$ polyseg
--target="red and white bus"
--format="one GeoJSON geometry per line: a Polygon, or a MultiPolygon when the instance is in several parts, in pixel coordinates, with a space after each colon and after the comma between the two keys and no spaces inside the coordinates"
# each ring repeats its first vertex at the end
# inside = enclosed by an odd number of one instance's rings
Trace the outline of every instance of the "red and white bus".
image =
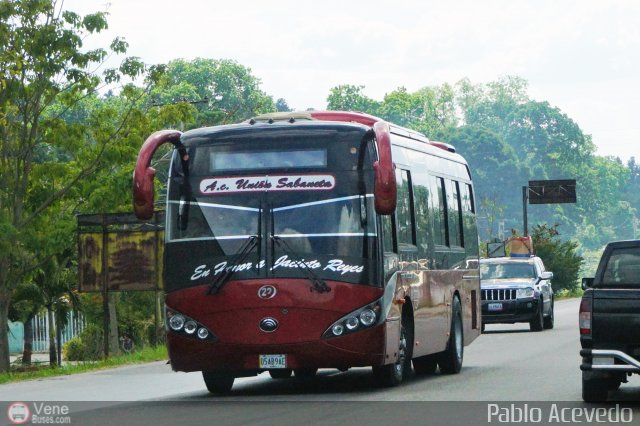
{"type": "Polygon", "coordinates": [[[448,144],[429,141],[425,136],[364,113],[316,111],[300,113],[279,113],[260,116],[240,124],[202,128],[183,132],[164,130],[150,136],[140,150],[134,176],[134,210],[141,220],[151,217],[154,207],[153,169],[150,164],[154,151],[166,141],[175,146],[167,189],[165,264],[167,342],[172,368],[177,371],[202,371],[207,388],[214,393],[229,392],[235,379],[267,371],[275,378],[315,375],[318,368],[372,367],[375,381],[384,386],[397,386],[412,369],[418,374],[460,372],[463,360],[463,348],[480,334],[478,246],[472,179],[466,161],[448,144]]]}

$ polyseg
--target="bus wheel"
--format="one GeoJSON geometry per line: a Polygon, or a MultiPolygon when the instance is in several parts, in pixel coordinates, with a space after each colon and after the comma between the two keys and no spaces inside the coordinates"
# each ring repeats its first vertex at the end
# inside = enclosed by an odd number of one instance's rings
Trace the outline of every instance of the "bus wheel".
{"type": "Polygon", "coordinates": [[[463,359],[464,345],[461,306],[458,297],[454,297],[452,309],[452,317],[450,335],[446,350],[440,353],[438,357],[438,363],[442,372],[446,374],[455,374],[459,373],[462,367],[463,359]]]}
{"type": "Polygon", "coordinates": [[[273,370],[269,370],[269,375],[274,379],[283,379],[288,378],[290,377],[292,373],[292,369],[275,369],[273,370]]]}
{"type": "Polygon", "coordinates": [[[221,394],[228,393],[231,389],[236,378],[227,374],[213,371],[203,371],[202,373],[204,381],[209,392],[217,394],[221,394]]]}
{"type": "Polygon", "coordinates": [[[315,377],[318,369],[316,368],[297,368],[299,369],[294,369],[294,373],[296,378],[310,379],[311,378],[315,377]]]}
{"type": "Polygon", "coordinates": [[[436,371],[438,359],[435,355],[428,355],[419,357],[413,359],[413,367],[416,374],[423,375],[427,375],[432,374],[436,371]]]}
{"type": "Polygon", "coordinates": [[[377,367],[373,367],[373,374],[374,380],[379,386],[386,387],[391,387],[399,385],[403,379],[411,371],[411,351],[413,343],[413,329],[403,314],[400,327],[401,327],[397,360],[394,364],[389,364],[377,367]]]}

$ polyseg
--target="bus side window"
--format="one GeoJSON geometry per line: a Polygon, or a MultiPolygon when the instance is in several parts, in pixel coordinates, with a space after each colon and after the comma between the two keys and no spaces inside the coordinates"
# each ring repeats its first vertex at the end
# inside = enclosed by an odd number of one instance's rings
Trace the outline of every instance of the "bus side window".
{"type": "Polygon", "coordinates": [[[397,225],[397,239],[399,244],[414,244],[414,238],[413,215],[410,190],[410,183],[409,172],[401,169],[396,169],[397,193],[396,221],[397,225]]]}
{"type": "Polygon", "coordinates": [[[447,196],[448,218],[449,245],[452,247],[463,247],[464,244],[463,239],[461,214],[462,214],[460,203],[460,193],[457,181],[446,179],[447,189],[447,196]]]}
{"type": "Polygon", "coordinates": [[[393,253],[397,252],[396,251],[393,240],[392,215],[382,215],[381,218],[382,227],[383,243],[383,252],[393,253]]]}
{"type": "Polygon", "coordinates": [[[388,281],[398,269],[398,256],[394,236],[393,215],[380,215],[382,231],[383,259],[383,271],[384,283],[387,283],[388,281]]]}
{"type": "Polygon", "coordinates": [[[477,228],[475,220],[475,210],[472,186],[469,184],[460,184],[460,195],[462,206],[462,220],[465,251],[468,257],[474,256],[474,253],[477,253],[478,245],[478,237],[477,228]]]}
{"type": "Polygon", "coordinates": [[[419,258],[430,258],[429,251],[432,250],[430,239],[432,234],[431,227],[429,209],[429,196],[430,192],[428,175],[424,174],[417,174],[412,175],[414,199],[415,213],[416,241],[419,258]]]}
{"type": "Polygon", "coordinates": [[[444,179],[439,177],[430,177],[431,183],[430,199],[431,217],[433,222],[434,238],[434,244],[437,245],[444,246],[448,245],[447,236],[446,203],[446,196],[445,192],[444,179]]]}

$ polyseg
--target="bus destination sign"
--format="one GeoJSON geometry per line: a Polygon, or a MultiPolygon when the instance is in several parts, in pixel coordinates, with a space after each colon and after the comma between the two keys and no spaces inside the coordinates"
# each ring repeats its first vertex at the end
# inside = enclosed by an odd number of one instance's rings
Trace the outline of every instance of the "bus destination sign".
{"type": "Polygon", "coordinates": [[[236,193],[241,192],[285,191],[332,190],[335,186],[335,177],[331,175],[312,175],[284,175],[266,176],[224,177],[203,179],[200,183],[200,192],[205,195],[236,193]]]}

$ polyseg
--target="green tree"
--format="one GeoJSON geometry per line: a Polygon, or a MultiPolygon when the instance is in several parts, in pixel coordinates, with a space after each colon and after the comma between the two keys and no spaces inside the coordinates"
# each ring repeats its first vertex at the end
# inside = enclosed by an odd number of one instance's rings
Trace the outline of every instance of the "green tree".
{"type": "Polygon", "coordinates": [[[412,93],[401,87],[389,93],[380,102],[363,95],[364,86],[342,85],[332,88],[328,98],[328,109],[363,111],[421,132],[431,139],[452,143],[469,162],[475,184],[479,217],[489,216],[488,208],[500,212],[505,219],[505,228],[522,229],[522,187],[527,185],[529,180],[564,179],[576,179],[578,202],[574,204],[531,205],[528,209],[529,224],[562,223],[567,235],[579,239],[581,249],[595,249],[610,240],[637,236],[639,224],[633,225],[640,205],[640,168],[632,157],[625,166],[618,158],[595,155],[595,146],[590,135],[584,133],[578,124],[558,108],[544,101],[533,101],[527,93],[528,81],[516,76],[507,76],[485,84],[474,84],[466,78],[453,85],[429,86],[412,93]]]}
{"type": "Polygon", "coordinates": [[[456,113],[455,94],[453,87],[446,83],[439,87],[426,87],[418,91],[413,95],[421,106],[421,117],[413,124],[410,127],[423,133],[431,139],[442,138],[444,132],[457,126],[459,121],[456,113]]]}
{"type": "Polygon", "coordinates": [[[279,112],[288,112],[292,111],[287,102],[284,98],[278,98],[275,104],[276,111],[279,112]]]}
{"type": "MultiPolygon", "coordinates": [[[[67,124],[60,115],[75,106],[78,102],[98,89],[102,83],[117,83],[122,76],[138,77],[146,70],[143,64],[135,58],[125,58],[117,69],[106,69],[102,77],[92,72],[96,65],[105,60],[110,51],[119,54],[126,52],[127,44],[123,39],[115,39],[108,49],[82,50],[83,38],[107,28],[106,14],[100,12],[83,16],[62,9],[58,2],[42,0],[0,0],[0,272],[0,371],[7,371],[9,367],[7,324],[9,306],[13,287],[20,281],[26,270],[32,269],[53,253],[33,244],[43,240],[35,224],[44,217],[84,179],[92,175],[100,165],[100,161],[108,146],[117,142],[120,126],[108,137],[92,130],[87,123],[67,124]]],[[[93,125],[101,119],[123,122],[122,117],[107,116],[95,119],[93,125]]],[[[56,226],[56,222],[51,220],[45,225],[56,226]]]]}
{"type": "Polygon", "coordinates": [[[260,88],[261,81],[251,73],[251,69],[245,67],[232,60],[221,60],[197,58],[191,61],[180,59],[173,60],[167,64],[166,71],[158,82],[152,89],[151,98],[156,105],[161,105],[185,103],[194,107],[196,111],[192,121],[181,123],[181,127],[189,128],[238,122],[261,113],[273,112],[277,109],[272,98],[264,93],[260,88]]]}
{"type": "Polygon", "coordinates": [[[33,274],[32,279],[18,284],[14,290],[12,300],[12,307],[13,319],[24,322],[24,329],[25,341],[22,360],[23,364],[30,364],[32,352],[32,321],[41,311],[46,311],[49,324],[49,331],[50,365],[56,365],[58,361],[57,353],[59,332],[67,325],[69,312],[73,309],[79,309],[80,305],[79,298],[73,287],[77,279],[74,269],[68,266],[69,258],[60,260],[55,257],[50,257],[33,274]]]}
{"type": "Polygon", "coordinates": [[[496,236],[494,225],[498,220],[507,219],[506,228],[521,228],[521,191],[517,183],[528,172],[519,161],[512,147],[506,143],[501,135],[485,127],[474,125],[467,125],[451,129],[444,134],[444,139],[454,145],[459,153],[464,156],[470,166],[474,183],[479,217],[488,217],[489,227],[488,232],[481,236],[487,241],[496,236]]]}
{"type": "Polygon", "coordinates": [[[373,115],[378,115],[379,111],[380,103],[364,95],[363,92],[365,86],[348,85],[340,85],[330,89],[330,93],[327,99],[327,110],[344,111],[357,111],[367,113],[373,115]]]}
{"type": "Polygon", "coordinates": [[[405,127],[415,126],[424,115],[424,106],[419,100],[419,98],[408,92],[404,87],[400,87],[392,92],[385,95],[384,99],[379,109],[379,115],[383,118],[398,125],[405,127]]]}
{"type": "MultiPolygon", "coordinates": [[[[50,365],[57,365],[59,362],[58,355],[59,341],[58,337],[61,330],[67,325],[69,312],[73,309],[79,309],[79,299],[73,288],[76,280],[74,272],[59,261],[56,257],[52,257],[45,262],[36,273],[34,281],[40,292],[40,298],[47,313],[49,328],[49,355],[50,365]]],[[[65,263],[69,260],[65,259],[61,262],[65,263]]]]}
{"type": "Polygon", "coordinates": [[[536,255],[540,257],[544,263],[547,270],[552,271],[554,275],[553,282],[554,291],[565,290],[574,290],[578,288],[578,280],[581,267],[583,262],[583,258],[577,254],[576,250],[578,246],[578,242],[573,240],[567,240],[563,241],[559,239],[558,224],[551,226],[546,224],[534,226],[532,233],[533,244],[536,255]]]}
{"type": "Polygon", "coordinates": [[[506,140],[512,146],[519,157],[533,170],[538,169],[543,176],[552,178],[575,177],[590,159],[595,151],[595,147],[590,136],[585,135],[576,123],[558,109],[550,106],[548,102],[541,102],[530,101],[515,106],[506,118],[506,140]]]}
{"type": "MultiPolygon", "coordinates": [[[[592,249],[600,247],[609,241],[621,238],[617,234],[616,229],[620,229],[620,224],[614,221],[621,206],[620,202],[624,200],[623,190],[627,188],[630,175],[629,171],[618,159],[595,156],[580,171],[577,181],[577,192],[580,197],[576,206],[576,213],[581,221],[577,227],[577,235],[583,236],[586,230],[585,226],[592,225],[596,232],[588,238],[580,240],[584,245],[592,249]]],[[[631,225],[630,217],[632,212],[628,208],[628,202],[625,207],[628,211],[623,220],[631,225]]],[[[629,239],[629,234],[625,237],[629,239]]]]}
{"type": "Polygon", "coordinates": [[[480,125],[491,129],[500,134],[505,134],[508,129],[508,118],[516,106],[520,105],[528,101],[527,88],[528,83],[524,79],[514,76],[507,76],[497,81],[482,85],[473,85],[468,79],[464,79],[456,84],[456,90],[458,94],[457,104],[461,107],[464,123],[471,125],[480,125]]]}
{"type": "MultiPolygon", "coordinates": [[[[540,223],[559,221],[566,225],[569,234],[576,235],[582,222],[584,210],[592,208],[608,208],[604,205],[588,203],[596,193],[598,197],[608,191],[617,195],[617,191],[586,177],[591,174],[595,148],[590,136],[584,134],[578,125],[565,114],[547,102],[530,101],[527,91],[527,82],[519,77],[508,77],[483,85],[474,85],[465,79],[457,84],[458,102],[466,124],[493,130],[511,148],[514,155],[513,169],[504,185],[492,185],[510,196],[510,201],[505,206],[506,216],[512,218],[522,217],[522,205],[519,201],[522,187],[530,180],[563,179],[577,179],[579,204],[530,206],[529,217],[531,223],[540,223]]],[[[502,171],[483,163],[475,165],[474,171],[484,169],[489,176],[492,183],[503,175],[502,171]]],[[[512,221],[507,227],[520,228],[520,221],[512,221]]]]}
{"type": "Polygon", "coordinates": [[[640,209],[640,164],[637,163],[635,157],[631,157],[627,162],[626,166],[629,171],[629,179],[627,184],[623,189],[622,196],[624,200],[628,201],[633,209],[635,209],[636,215],[636,223],[635,227],[636,233],[633,238],[637,238],[640,234],[638,232],[638,226],[640,226],[637,222],[637,214],[640,209]]]}
{"type": "Polygon", "coordinates": [[[9,311],[9,319],[12,321],[21,321],[24,325],[24,340],[22,360],[23,365],[30,365],[32,361],[33,337],[33,325],[32,321],[38,314],[42,310],[43,306],[40,296],[40,289],[33,281],[29,280],[17,284],[13,291],[12,302],[9,311]]]}

